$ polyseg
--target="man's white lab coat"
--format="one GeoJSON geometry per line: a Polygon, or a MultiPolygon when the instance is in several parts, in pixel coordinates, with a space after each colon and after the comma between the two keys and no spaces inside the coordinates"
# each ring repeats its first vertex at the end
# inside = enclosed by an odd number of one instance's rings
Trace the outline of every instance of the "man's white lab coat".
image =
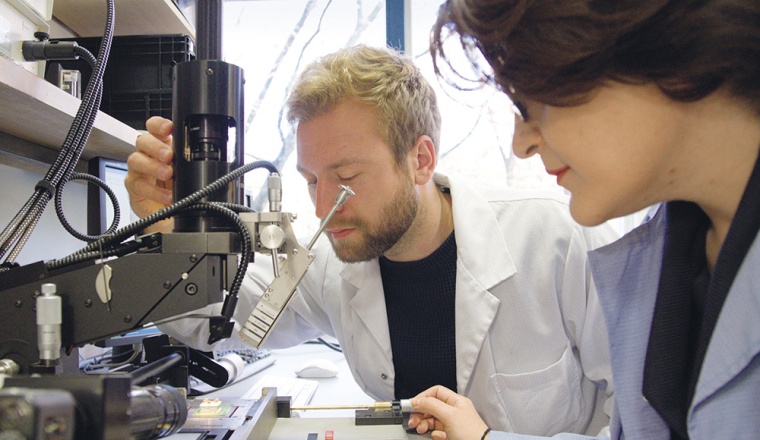
{"type": "MultiPolygon", "coordinates": [[[[492,429],[547,436],[559,432],[596,433],[610,422],[602,407],[613,393],[606,330],[587,264],[586,252],[616,239],[610,228],[581,228],[571,218],[564,198],[556,194],[498,189],[475,189],[437,173],[436,183],[451,190],[457,250],[456,301],[457,391],[471,399],[484,420],[492,429]]],[[[264,345],[265,349],[290,346],[327,334],[338,339],[357,384],[368,394],[378,400],[394,400],[394,371],[383,289],[378,261],[350,264],[339,262],[326,239],[321,239],[313,250],[316,256],[292,300],[264,345]]],[[[271,259],[260,257],[251,267],[241,290],[234,320],[243,324],[254,308],[260,292],[272,281],[271,259]]],[[[182,320],[161,327],[188,345],[206,349],[207,324],[182,320]]],[[[426,319],[425,310],[419,310],[419,319],[426,319]]]]}

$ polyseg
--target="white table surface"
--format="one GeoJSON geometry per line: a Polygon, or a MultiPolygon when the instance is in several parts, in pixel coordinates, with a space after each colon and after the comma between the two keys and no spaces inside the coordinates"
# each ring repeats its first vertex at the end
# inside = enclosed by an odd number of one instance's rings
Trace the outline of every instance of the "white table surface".
{"type": "MultiPolygon", "coordinates": [[[[335,363],[338,368],[338,375],[333,378],[312,378],[320,383],[309,405],[358,405],[375,402],[372,398],[365,394],[354,380],[342,353],[333,350],[321,344],[304,344],[286,349],[270,350],[276,359],[275,363],[250,377],[222,390],[216,391],[205,396],[211,398],[239,398],[255,384],[263,375],[275,375],[296,378],[295,370],[308,360],[319,358],[327,359],[335,363]]],[[[304,440],[309,432],[317,432],[319,440],[324,440],[324,426],[334,426],[338,427],[352,425],[356,410],[347,409],[343,410],[326,410],[298,411],[298,419],[278,419],[270,437],[271,440],[288,439],[304,440]],[[301,433],[297,436],[293,436],[293,431],[301,433]]],[[[401,425],[386,425],[386,427],[361,427],[373,431],[373,438],[395,439],[420,438],[426,437],[413,435],[406,436],[401,425]]],[[[168,437],[173,440],[188,440],[198,438],[198,434],[180,434],[168,437]]],[[[336,432],[335,440],[347,440],[346,436],[339,437],[336,432]]]]}
{"type": "MultiPolygon", "coordinates": [[[[263,375],[273,375],[297,378],[295,370],[307,361],[320,358],[329,360],[336,364],[339,373],[333,378],[307,378],[320,383],[309,405],[365,404],[375,402],[372,398],[365,394],[354,380],[342,353],[333,350],[321,344],[304,344],[290,348],[271,351],[276,360],[274,364],[251,377],[236,384],[227,389],[210,393],[208,397],[220,397],[225,396],[238,397],[242,395],[256,383],[263,375]]],[[[322,410],[318,411],[299,411],[300,417],[337,417],[354,416],[354,410],[322,410]]]]}

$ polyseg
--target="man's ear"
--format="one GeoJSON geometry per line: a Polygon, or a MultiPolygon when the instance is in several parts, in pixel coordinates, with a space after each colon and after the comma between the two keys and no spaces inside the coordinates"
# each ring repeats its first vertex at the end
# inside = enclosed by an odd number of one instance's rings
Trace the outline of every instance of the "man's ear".
{"type": "Polygon", "coordinates": [[[437,164],[437,160],[435,146],[431,138],[425,135],[418,137],[413,148],[410,152],[410,158],[415,178],[415,183],[419,185],[426,184],[433,176],[437,164]]]}

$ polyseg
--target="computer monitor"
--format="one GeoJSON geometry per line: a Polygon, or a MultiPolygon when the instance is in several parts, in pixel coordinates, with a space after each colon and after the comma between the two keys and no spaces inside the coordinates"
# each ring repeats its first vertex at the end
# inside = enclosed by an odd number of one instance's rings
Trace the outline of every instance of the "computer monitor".
{"type": "MultiPolygon", "coordinates": [[[[140,219],[130,208],[129,197],[124,181],[127,174],[127,166],[126,162],[100,157],[96,157],[88,160],[88,172],[104,181],[112,190],[116,194],[121,214],[118,229],[140,219]]],[[[88,206],[87,225],[88,235],[100,235],[109,227],[114,217],[114,210],[108,195],[94,184],[88,184],[88,206]]]]}
{"type": "Polygon", "coordinates": [[[130,345],[141,342],[144,339],[150,337],[159,336],[163,334],[156,326],[149,326],[140,329],[134,330],[123,335],[110,337],[104,340],[102,344],[105,347],[114,347],[126,345],[130,345]]]}

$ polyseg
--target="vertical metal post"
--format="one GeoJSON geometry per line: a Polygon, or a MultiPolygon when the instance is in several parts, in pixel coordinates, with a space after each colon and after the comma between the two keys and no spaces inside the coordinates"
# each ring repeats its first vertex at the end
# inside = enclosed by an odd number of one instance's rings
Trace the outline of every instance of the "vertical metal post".
{"type": "Polygon", "coordinates": [[[222,60],[222,6],[223,0],[199,0],[197,4],[196,27],[197,60],[222,60]]]}

